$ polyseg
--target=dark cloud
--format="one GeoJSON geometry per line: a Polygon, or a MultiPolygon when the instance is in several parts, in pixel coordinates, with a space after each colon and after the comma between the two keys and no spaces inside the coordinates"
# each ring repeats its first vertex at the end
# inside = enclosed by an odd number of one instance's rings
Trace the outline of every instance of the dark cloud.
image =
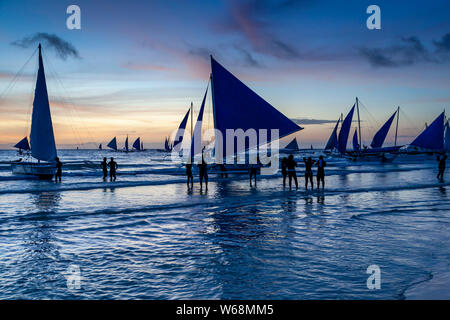
{"type": "Polygon", "coordinates": [[[303,118],[299,118],[297,119],[290,119],[293,121],[298,124],[303,125],[321,124],[336,123],[336,120],[330,120],[312,119],[303,118]]]}
{"type": "Polygon", "coordinates": [[[436,47],[437,51],[442,52],[450,53],[450,33],[446,33],[439,41],[433,41],[433,43],[436,47]]]}
{"type": "Polygon", "coordinates": [[[372,66],[379,67],[395,67],[412,65],[416,63],[425,61],[432,62],[438,62],[433,59],[420,40],[416,37],[404,37],[400,39],[400,43],[389,47],[381,48],[369,48],[365,47],[360,49],[359,52],[363,57],[367,59],[372,66]]]}
{"type": "Polygon", "coordinates": [[[400,39],[398,44],[383,48],[372,48],[364,47],[359,49],[359,54],[367,60],[373,67],[395,67],[408,66],[422,62],[439,63],[444,63],[450,61],[450,56],[447,54],[450,53],[450,33],[446,33],[439,41],[433,41],[434,46],[436,47],[436,51],[429,51],[417,37],[404,37],[400,39]]]}
{"type": "Polygon", "coordinates": [[[243,60],[243,64],[246,66],[248,66],[258,68],[263,67],[263,66],[260,62],[256,60],[250,52],[243,48],[237,45],[234,46],[234,47],[236,51],[240,52],[243,60]]]}
{"type": "Polygon", "coordinates": [[[41,41],[44,47],[53,49],[61,59],[65,60],[69,57],[77,58],[80,59],[80,56],[77,50],[72,44],[57,36],[53,34],[43,33],[37,33],[29,37],[24,37],[23,39],[14,41],[10,44],[23,48],[27,48],[31,46],[35,45],[41,41]]]}

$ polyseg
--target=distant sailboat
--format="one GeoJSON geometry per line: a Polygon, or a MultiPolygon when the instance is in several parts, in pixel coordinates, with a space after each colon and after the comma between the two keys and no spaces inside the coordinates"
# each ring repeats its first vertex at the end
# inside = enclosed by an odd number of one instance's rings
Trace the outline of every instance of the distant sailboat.
{"type": "MultiPolygon", "coordinates": [[[[280,139],[286,136],[303,129],[276,109],[253,91],[227,70],[221,65],[211,56],[211,89],[214,125],[215,130],[219,132],[225,140],[227,130],[236,130],[240,129],[245,132],[250,129],[254,129],[257,133],[261,130],[267,130],[267,137],[266,141],[259,141],[260,138],[258,134],[256,141],[252,141],[246,140],[243,145],[238,145],[235,140],[234,149],[226,148],[226,143],[221,143],[215,138],[214,151],[217,161],[219,156],[223,159],[230,157],[235,157],[240,153],[245,152],[252,148],[257,148],[262,144],[268,144],[276,139],[280,139]],[[272,138],[271,133],[272,128],[278,130],[278,136],[272,138]]],[[[191,156],[201,152],[202,148],[198,148],[201,143],[201,138],[194,135],[194,138],[191,145],[191,156]]],[[[194,129],[194,132],[201,132],[201,127],[202,113],[204,106],[203,101],[198,118],[199,129],[194,129]]]]}
{"type": "Polygon", "coordinates": [[[25,136],[23,139],[19,141],[15,146],[14,144],[14,148],[18,148],[20,152],[21,151],[29,151],[30,149],[30,148],[27,136],[26,138],[25,136]]]}
{"type": "Polygon", "coordinates": [[[134,142],[132,146],[135,150],[140,151],[141,151],[141,147],[140,138],[139,136],[134,142]]]}
{"type": "Polygon", "coordinates": [[[338,119],[334,128],[331,135],[330,136],[324,150],[330,150],[337,149],[338,145],[338,139],[337,132],[340,121],[340,119],[338,119]]]}
{"type": "Polygon", "coordinates": [[[192,108],[189,108],[181,122],[177,131],[175,135],[175,140],[173,141],[171,150],[173,149],[181,154],[182,150],[182,143],[188,119],[190,113],[192,108]]]}
{"type": "Polygon", "coordinates": [[[102,144],[99,144],[99,145],[98,149],[101,150],[102,150],[102,144]]]}
{"type": "Polygon", "coordinates": [[[118,150],[117,145],[117,140],[115,136],[107,145],[107,147],[108,147],[116,151],[118,150]]]}
{"type": "Polygon", "coordinates": [[[338,144],[337,148],[338,150],[341,154],[345,154],[347,148],[347,144],[351,126],[353,118],[353,116],[356,104],[355,104],[345,118],[342,123],[341,129],[338,136],[338,144]]]}
{"type": "Polygon", "coordinates": [[[296,138],[294,138],[289,144],[284,147],[285,150],[290,151],[298,151],[300,150],[299,147],[298,143],[296,138]]]}
{"type": "Polygon", "coordinates": [[[11,163],[13,173],[21,174],[34,175],[44,179],[52,178],[55,173],[55,159],[57,155],[49,103],[41,47],[39,43],[38,50],[38,64],[39,64],[37,76],[33,106],[31,127],[30,140],[30,147],[32,157],[38,160],[38,163],[28,162],[11,163]],[[46,162],[41,164],[41,161],[46,162]]]}
{"type": "Polygon", "coordinates": [[[444,132],[445,110],[428,126],[426,128],[420,135],[415,138],[413,142],[410,143],[410,146],[421,149],[425,151],[435,151],[439,152],[444,150],[444,132]]]}
{"type": "Polygon", "coordinates": [[[128,138],[128,134],[125,141],[124,150],[125,152],[129,152],[128,138]]]}
{"type": "Polygon", "coordinates": [[[171,152],[172,148],[172,146],[169,142],[169,138],[166,137],[165,140],[164,147],[164,151],[169,152],[171,152]]]}
{"type": "Polygon", "coordinates": [[[144,145],[142,141],[141,144],[141,151],[144,151],[144,145]]]}

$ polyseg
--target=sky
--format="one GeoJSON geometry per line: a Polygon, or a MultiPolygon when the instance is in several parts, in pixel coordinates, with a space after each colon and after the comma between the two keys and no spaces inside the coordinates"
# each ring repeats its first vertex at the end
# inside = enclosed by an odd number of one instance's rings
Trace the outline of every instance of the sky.
{"type": "MultiPolygon", "coordinates": [[[[100,0],[78,1],[0,1],[0,148],[9,148],[29,133],[37,59],[35,52],[38,42],[42,42],[45,69],[57,147],[90,147],[107,142],[116,135],[120,146],[128,134],[131,139],[140,136],[147,147],[161,147],[165,137],[177,128],[191,102],[198,109],[209,79],[211,54],[226,68],[272,105],[306,129],[296,134],[301,147],[324,146],[339,116],[348,112],[358,96],[361,102],[360,112],[363,144],[369,144],[374,133],[400,105],[399,143],[408,143],[450,104],[450,3],[446,1],[399,1],[227,0],[104,1],[100,0]],[[67,6],[77,4],[81,10],[81,30],[70,30],[66,28],[67,6]],[[374,4],[381,8],[381,30],[370,30],[366,27],[367,7],[374,4]]],[[[392,128],[386,144],[393,141],[392,128]]]]}

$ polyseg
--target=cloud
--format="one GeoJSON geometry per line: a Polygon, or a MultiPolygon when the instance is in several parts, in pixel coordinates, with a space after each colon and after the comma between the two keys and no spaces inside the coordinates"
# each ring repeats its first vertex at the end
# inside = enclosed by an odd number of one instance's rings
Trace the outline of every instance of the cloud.
{"type": "Polygon", "coordinates": [[[443,36],[442,36],[441,40],[437,41],[433,41],[434,46],[435,45],[438,52],[443,52],[450,53],[450,33],[448,33],[443,36]]]}
{"type": "Polygon", "coordinates": [[[407,66],[426,61],[431,62],[437,62],[431,56],[422,43],[417,37],[404,37],[400,39],[400,44],[382,48],[370,48],[364,47],[359,50],[359,53],[368,60],[371,65],[375,67],[392,67],[407,66]]]}
{"type": "Polygon", "coordinates": [[[45,47],[55,50],[57,54],[61,59],[65,60],[69,57],[80,59],[81,58],[78,51],[72,44],[57,36],[54,34],[43,33],[42,32],[36,33],[34,35],[17,40],[11,43],[12,45],[23,48],[28,48],[34,45],[39,42],[43,42],[45,47]]]}
{"type": "Polygon", "coordinates": [[[373,48],[363,47],[359,49],[359,54],[369,62],[373,67],[395,67],[408,66],[423,62],[436,63],[445,63],[450,61],[450,56],[447,54],[450,53],[450,33],[446,33],[439,41],[433,41],[433,45],[437,48],[434,52],[429,51],[417,37],[404,37],[400,39],[400,43],[389,47],[379,48],[373,48]]]}
{"type": "Polygon", "coordinates": [[[298,124],[305,125],[321,124],[336,123],[336,120],[328,120],[314,119],[300,118],[291,119],[291,120],[298,124]]]}

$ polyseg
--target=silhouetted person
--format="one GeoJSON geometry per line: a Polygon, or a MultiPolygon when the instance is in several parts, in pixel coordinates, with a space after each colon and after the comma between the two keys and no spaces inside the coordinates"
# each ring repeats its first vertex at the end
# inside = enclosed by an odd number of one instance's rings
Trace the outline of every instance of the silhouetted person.
{"type": "Polygon", "coordinates": [[[444,180],[444,174],[446,167],[446,163],[447,155],[445,154],[441,157],[438,156],[437,161],[439,162],[438,167],[439,171],[437,177],[438,180],[439,178],[440,182],[443,182],[444,180]]]}
{"type": "Polygon", "coordinates": [[[106,180],[108,172],[108,167],[107,158],[105,157],[104,156],[103,160],[100,165],[102,169],[103,175],[103,180],[106,180]]]}
{"type": "Polygon", "coordinates": [[[223,163],[219,165],[219,167],[221,171],[221,178],[228,178],[228,173],[225,171],[227,171],[225,166],[223,163]]]}
{"type": "Polygon", "coordinates": [[[305,189],[308,189],[308,179],[311,185],[311,189],[313,189],[313,175],[312,166],[314,165],[315,161],[310,157],[309,156],[307,160],[304,156],[303,160],[305,164],[305,189]]]}
{"type": "Polygon", "coordinates": [[[205,180],[206,188],[207,190],[208,186],[208,177],[207,168],[207,164],[204,160],[203,152],[205,148],[206,147],[203,147],[202,154],[202,159],[200,164],[198,165],[199,169],[200,186],[202,190],[203,179],[205,180]]]}
{"type": "Polygon", "coordinates": [[[112,181],[116,181],[116,171],[118,167],[118,164],[115,162],[113,157],[111,157],[111,159],[109,163],[108,162],[108,166],[110,170],[110,180],[112,181]]]}
{"type": "Polygon", "coordinates": [[[286,184],[287,170],[287,160],[289,160],[285,157],[283,157],[281,161],[281,171],[283,178],[283,186],[284,188],[286,184]]]}
{"type": "Polygon", "coordinates": [[[260,168],[261,164],[259,157],[257,155],[256,164],[250,164],[249,176],[250,182],[250,187],[252,184],[252,177],[254,177],[255,187],[257,182],[257,180],[256,182],[258,168],[260,168]]]}
{"type": "Polygon", "coordinates": [[[323,156],[320,156],[318,162],[317,160],[316,164],[318,168],[317,173],[317,186],[318,190],[320,186],[320,182],[322,182],[322,189],[324,189],[325,183],[325,173],[324,169],[326,165],[326,161],[323,158],[323,156]]]}
{"type": "Polygon", "coordinates": [[[287,169],[289,180],[289,187],[291,190],[292,184],[292,179],[294,180],[296,187],[297,190],[298,188],[298,183],[295,169],[297,166],[297,164],[292,154],[290,155],[289,156],[287,162],[287,169]]]}
{"type": "Polygon", "coordinates": [[[193,179],[192,168],[192,164],[193,163],[190,162],[186,163],[186,168],[187,184],[188,188],[190,185],[192,188],[193,184],[193,179]]]}
{"type": "Polygon", "coordinates": [[[56,163],[56,167],[55,182],[61,182],[62,174],[62,163],[57,156],[55,159],[56,163]]]}

